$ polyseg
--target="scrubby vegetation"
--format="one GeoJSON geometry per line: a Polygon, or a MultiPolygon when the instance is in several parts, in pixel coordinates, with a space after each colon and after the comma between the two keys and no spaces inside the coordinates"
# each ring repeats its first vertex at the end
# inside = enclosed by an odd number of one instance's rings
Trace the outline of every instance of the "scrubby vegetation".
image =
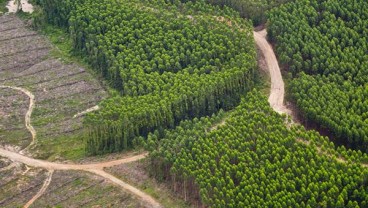
{"type": "Polygon", "coordinates": [[[6,0],[0,0],[0,15],[3,13],[7,12],[8,8],[7,10],[6,5],[8,1],[6,0]]]}
{"type": "Polygon", "coordinates": [[[334,136],[349,143],[351,147],[368,151],[368,84],[368,7],[368,2],[363,0],[337,0],[329,1],[303,0],[281,6],[270,13],[269,28],[269,37],[277,43],[277,51],[280,60],[296,77],[291,84],[292,95],[303,114],[307,120],[315,122],[323,128],[329,129],[334,136]]]}
{"type": "Polygon", "coordinates": [[[42,3],[53,7],[44,6],[46,14],[53,14],[48,20],[52,23],[62,25],[68,17],[69,30],[74,43],[75,50],[85,55],[90,64],[118,90],[121,95],[105,101],[101,104],[102,110],[89,116],[86,120],[86,125],[90,127],[87,145],[87,151],[92,154],[117,151],[128,147],[132,142],[132,138],[141,135],[145,136],[150,131],[174,126],[183,119],[209,115],[221,109],[231,109],[238,103],[241,94],[252,85],[253,72],[256,67],[254,43],[251,24],[240,18],[237,13],[231,10],[222,10],[199,1],[195,3],[168,3],[164,1],[92,1],[86,0],[78,4],[67,1],[53,5],[51,0],[42,3]],[[231,27],[221,20],[230,18],[232,23],[236,24],[240,27],[231,27]]]}
{"type": "Polygon", "coordinates": [[[335,149],[334,145],[315,131],[306,131],[300,126],[294,126],[288,129],[284,122],[285,118],[272,110],[264,97],[257,92],[251,92],[242,102],[226,119],[226,124],[209,132],[210,127],[219,122],[224,115],[220,114],[211,118],[205,118],[182,122],[180,126],[161,135],[157,132],[149,135],[148,146],[151,151],[151,161],[153,173],[158,177],[170,181],[173,188],[181,193],[184,198],[197,200],[199,197],[203,204],[213,207],[359,207],[366,207],[368,202],[368,194],[367,185],[368,170],[363,168],[359,163],[368,159],[367,155],[341,148],[335,149]],[[339,161],[335,158],[344,158],[339,161]]]}

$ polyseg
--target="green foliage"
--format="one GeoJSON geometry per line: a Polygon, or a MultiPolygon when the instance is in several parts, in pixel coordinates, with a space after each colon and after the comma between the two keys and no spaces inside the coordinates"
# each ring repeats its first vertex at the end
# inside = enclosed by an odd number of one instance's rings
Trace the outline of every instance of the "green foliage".
{"type": "Polygon", "coordinates": [[[253,90],[242,102],[226,119],[226,124],[213,131],[208,131],[209,127],[215,123],[217,118],[223,118],[223,115],[183,122],[174,130],[166,131],[162,136],[157,133],[149,135],[148,146],[150,147],[152,168],[157,176],[171,181],[174,187],[183,191],[183,197],[196,199],[199,194],[202,203],[211,207],[346,207],[353,204],[366,208],[368,200],[367,180],[368,170],[357,164],[367,156],[358,151],[347,151],[341,148],[335,149],[328,139],[320,136],[316,131],[307,131],[300,126],[293,127],[289,130],[284,123],[285,119],[270,108],[266,98],[253,90]],[[338,162],[335,158],[342,154],[349,163],[338,162]],[[187,196],[185,190],[190,190],[187,196]],[[177,182],[181,182],[178,188],[177,182]]]}
{"type": "Polygon", "coordinates": [[[368,89],[368,15],[368,2],[364,0],[334,0],[330,1],[304,0],[286,4],[272,11],[269,16],[269,37],[276,42],[280,61],[293,72],[296,78],[291,85],[292,96],[308,121],[313,121],[323,127],[327,128],[333,132],[334,136],[350,143],[352,147],[368,151],[368,105],[367,101],[368,89]]]}
{"type": "Polygon", "coordinates": [[[7,10],[6,6],[8,2],[8,0],[0,0],[0,15],[8,11],[8,8],[7,10]]]}
{"type": "Polygon", "coordinates": [[[117,1],[103,0],[97,1],[87,0],[70,7],[68,1],[63,2],[53,5],[51,0],[40,4],[51,5],[51,9],[45,5],[44,9],[46,14],[52,14],[54,10],[61,11],[67,11],[68,15],[54,18],[58,21],[49,21],[62,26],[60,19],[69,18],[68,23],[70,33],[75,51],[84,54],[89,63],[116,89],[122,94],[100,103],[101,110],[88,116],[85,123],[89,129],[90,135],[87,140],[87,151],[92,154],[118,151],[131,146],[133,137],[144,136],[157,129],[172,128],[184,119],[210,115],[220,109],[232,109],[240,100],[240,95],[252,86],[253,78],[253,71],[256,67],[254,43],[251,24],[240,18],[238,14],[232,10],[222,10],[202,2],[188,3],[161,1],[136,0],[130,1],[117,1]],[[225,17],[239,27],[232,27],[218,20],[219,17],[225,17]],[[75,8],[70,10],[62,7],[75,8]]]}
{"type": "MultiPolygon", "coordinates": [[[[266,17],[266,13],[271,9],[280,5],[294,0],[205,0],[205,1],[214,5],[217,5],[221,7],[228,7],[233,9],[239,12],[241,16],[241,17],[246,18],[252,20],[253,24],[256,26],[265,23],[267,19],[266,17]]],[[[181,0],[182,2],[193,1],[200,1],[198,0],[181,0]]]]}
{"type": "Polygon", "coordinates": [[[62,27],[67,29],[69,26],[68,22],[72,11],[76,9],[77,5],[81,4],[86,0],[33,0],[35,4],[39,5],[43,10],[45,14],[46,21],[51,24],[62,27]]]}

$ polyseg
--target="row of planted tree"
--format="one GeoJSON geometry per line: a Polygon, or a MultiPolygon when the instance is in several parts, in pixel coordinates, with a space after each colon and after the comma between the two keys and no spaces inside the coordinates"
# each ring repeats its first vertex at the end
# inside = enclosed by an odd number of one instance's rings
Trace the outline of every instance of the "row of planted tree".
{"type": "Polygon", "coordinates": [[[43,0],[38,2],[43,6],[46,19],[51,23],[64,27],[68,30],[73,41],[75,51],[84,55],[88,61],[120,94],[101,103],[101,110],[88,116],[84,124],[88,127],[87,151],[92,154],[117,151],[126,148],[136,136],[143,136],[156,129],[172,128],[183,119],[210,115],[221,109],[231,109],[238,103],[243,92],[252,87],[253,72],[256,67],[254,43],[251,23],[241,19],[237,13],[230,9],[222,10],[217,7],[211,6],[202,1],[182,3],[178,1],[142,1],[106,0],[94,1],[90,0],[66,1],[43,0]],[[225,17],[240,26],[235,28],[218,21],[218,17],[225,17]]]}
{"type": "Polygon", "coordinates": [[[292,95],[306,120],[315,122],[323,128],[327,128],[335,137],[348,143],[351,147],[360,149],[367,152],[368,148],[368,52],[368,2],[364,0],[304,0],[286,4],[273,10],[269,15],[269,38],[276,42],[276,47],[280,62],[295,75],[290,87],[292,95]]]}
{"type": "Polygon", "coordinates": [[[347,150],[341,147],[337,148],[326,137],[322,137],[316,131],[308,131],[300,126],[294,126],[289,129],[285,124],[285,117],[279,115],[270,108],[266,98],[258,92],[254,91],[249,94],[233,112],[226,114],[222,112],[214,116],[182,122],[175,130],[167,130],[162,133],[156,132],[148,136],[147,147],[150,151],[151,172],[160,180],[166,180],[172,189],[186,200],[212,207],[363,207],[368,206],[368,198],[367,185],[368,169],[361,166],[361,162],[368,162],[368,155],[358,151],[347,150]],[[226,116],[226,124],[218,126],[226,116]]]}

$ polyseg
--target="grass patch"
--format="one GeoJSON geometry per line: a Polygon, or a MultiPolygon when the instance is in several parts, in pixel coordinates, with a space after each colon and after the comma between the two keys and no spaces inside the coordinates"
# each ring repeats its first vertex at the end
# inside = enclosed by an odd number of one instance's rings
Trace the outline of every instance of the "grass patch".
{"type": "Polygon", "coordinates": [[[8,8],[7,10],[6,6],[8,4],[8,0],[0,0],[0,15],[4,14],[4,13],[8,12],[8,8]]]}
{"type": "Polygon", "coordinates": [[[255,88],[267,97],[270,95],[271,83],[270,75],[266,72],[260,69],[258,69],[255,73],[255,78],[254,80],[255,84],[255,88]]]}
{"type": "Polygon", "coordinates": [[[1,134],[3,138],[0,137],[1,139],[1,143],[13,146],[18,146],[22,148],[26,147],[31,141],[32,140],[31,135],[28,130],[24,127],[24,129],[14,130],[10,131],[6,131],[0,130],[0,136],[1,134]]]}
{"type": "Polygon", "coordinates": [[[36,151],[32,152],[36,158],[42,159],[46,159],[51,161],[60,160],[60,158],[68,160],[75,161],[85,157],[86,157],[84,140],[85,132],[81,130],[73,133],[73,135],[67,135],[57,136],[47,139],[43,139],[38,141],[36,151]]]}

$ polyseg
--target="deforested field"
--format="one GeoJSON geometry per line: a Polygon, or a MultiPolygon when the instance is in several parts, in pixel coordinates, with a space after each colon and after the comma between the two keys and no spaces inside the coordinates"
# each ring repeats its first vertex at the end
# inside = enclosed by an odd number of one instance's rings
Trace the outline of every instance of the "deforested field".
{"type": "MultiPolygon", "coordinates": [[[[0,85],[25,88],[33,94],[35,98],[35,106],[32,115],[32,124],[37,132],[37,144],[29,149],[36,155],[43,158],[47,158],[51,156],[58,156],[58,146],[69,142],[64,140],[65,136],[78,137],[82,124],[82,117],[78,117],[74,118],[74,115],[98,104],[99,101],[107,97],[107,94],[98,82],[83,68],[74,64],[65,64],[59,59],[49,55],[52,50],[58,50],[53,48],[47,39],[26,27],[25,23],[15,16],[11,15],[0,16],[0,85]],[[47,149],[47,153],[42,150],[47,149]]],[[[28,108],[29,100],[22,92],[10,89],[1,88],[0,105],[0,132],[1,144],[15,146],[21,149],[25,147],[31,142],[30,138],[31,136],[24,126],[24,116],[28,108]]],[[[81,139],[75,139],[70,142],[72,150],[82,150],[83,146],[81,139]]]]}
{"type": "Polygon", "coordinates": [[[145,207],[145,206],[121,189],[112,185],[102,178],[91,174],[76,172],[70,172],[56,171],[53,176],[53,180],[44,194],[31,207],[45,207],[49,206],[54,207],[71,207],[75,208],[82,207],[99,207],[103,204],[103,207],[114,207],[118,208],[123,207],[145,207]]]}

